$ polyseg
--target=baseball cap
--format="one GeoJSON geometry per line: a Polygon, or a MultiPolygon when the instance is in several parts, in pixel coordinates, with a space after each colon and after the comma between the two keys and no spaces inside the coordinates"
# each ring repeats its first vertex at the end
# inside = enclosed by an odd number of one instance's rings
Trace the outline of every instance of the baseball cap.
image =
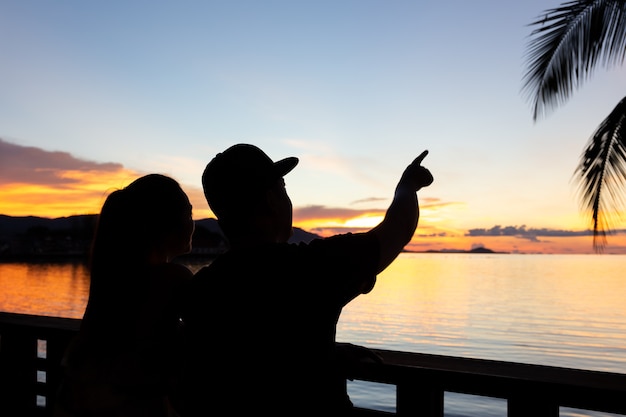
{"type": "Polygon", "coordinates": [[[212,210],[218,217],[222,217],[230,211],[236,211],[244,205],[258,197],[278,180],[295,168],[299,161],[297,157],[289,157],[275,162],[264,152],[259,148],[253,145],[240,143],[232,146],[215,156],[207,165],[202,176],[202,182],[204,193],[208,203],[212,210]]]}

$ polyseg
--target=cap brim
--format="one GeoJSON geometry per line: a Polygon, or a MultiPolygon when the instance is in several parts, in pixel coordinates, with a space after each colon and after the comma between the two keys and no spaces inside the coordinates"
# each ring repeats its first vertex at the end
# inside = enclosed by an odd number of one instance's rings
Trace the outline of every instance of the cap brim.
{"type": "Polygon", "coordinates": [[[283,159],[274,163],[274,168],[275,166],[276,171],[281,177],[284,176],[295,168],[299,161],[299,159],[295,157],[290,157],[283,159]]]}

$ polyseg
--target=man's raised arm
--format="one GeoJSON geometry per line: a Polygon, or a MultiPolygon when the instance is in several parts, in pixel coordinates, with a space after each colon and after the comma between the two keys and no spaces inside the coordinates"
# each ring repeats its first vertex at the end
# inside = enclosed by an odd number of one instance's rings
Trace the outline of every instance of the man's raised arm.
{"type": "Polygon", "coordinates": [[[405,169],[396,187],[393,200],[385,215],[383,221],[369,232],[375,234],[380,244],[380,252],[378,272],[384,270],[398,255],[410,241],[416,229],[419,217],[419,205],[416,192],[423,187],[430,185],[433,181],[433,177],[428,169],[420,165],[429,151],[424,151],[405,169]]]}

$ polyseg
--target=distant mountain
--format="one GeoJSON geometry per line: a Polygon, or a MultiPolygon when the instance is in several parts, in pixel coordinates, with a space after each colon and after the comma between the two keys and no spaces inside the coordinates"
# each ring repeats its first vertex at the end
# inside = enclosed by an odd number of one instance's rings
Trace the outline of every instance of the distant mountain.
{"type": "Polygon", "coordinates": [[[293,230],[294,231],[293,236],[289,239],[288,243],[298,243],[303,242],[308,243],[315,239],[321,238],[321,236],[304,230],[300,228],[294,227],[293,230]]]}
{"type": "Polygon", "coordinates": [[[46,256],[67,256],[84,257],[88,253],[96,223],[96,215],[88,215],[74,216],[52,219],[32,216],[16,217],[0,215],[0,258],[46,256]]]}
{"type": "Polygon", "coordinates": [[[81,215],[57,218],[52,219],[32,216],[15,217],[4,215],[0,215],[0,238],[5,237],[13,236],[21,234],[26,234],[29,230],[33,230],[39,228],[44,228],[51,231],[74,230],[87,227],[88,229],[94,227],[97,215],[81,215]]]}
{"type": "Polygon", "coordinates": [[[195,223],[196,228],[203,228],[212,233],[215,233],[220,235],[223,236],[223,233],[219,225],[217,220],[214,218],[208,218],[204,219],[196,220],[195,223]]]}

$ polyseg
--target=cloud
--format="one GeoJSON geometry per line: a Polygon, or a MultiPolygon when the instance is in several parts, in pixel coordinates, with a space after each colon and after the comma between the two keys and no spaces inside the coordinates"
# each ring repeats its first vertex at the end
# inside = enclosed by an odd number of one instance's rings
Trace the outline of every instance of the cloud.
{"type": "Polygon", "coordinates": [[[416,237],[423,238],[438,238],[450,236],[449,232],[443,231],[424,233],[420,232],[418,228],[415,234],[416,237]]]}
{"type": "MultiPolygon", "coordinates": [[[[489,236],[509,236],[538,242],[540,237],[569,237],[592,236],[594,231],[590,230],[579,230],[577,231],[571,230],[540,228],[528,228],[524,225],[520,226],[504,226],[496,225],[489,229],[481,228],[471,229],[467,231],[466,236],[470,237],[489,236]]],[[[621,234],[626,233],[626,230],[617,230],[612,233],[615,234],[621,234]]]]}
{"type": "MultiPolygon", "coordinates": [[[[125,168],[122,164],[110,162],[101,163],[78,158],[67,152],[50,151],[35,147],[23,146],[8,142],[0,138],[0,208],[0,213],[15,216],[63,217],[76,214],[91,214],[99,212],[105,198],[112,190],[124,187],[137,178],[145,173],[125,168]]],[[[199,218],[213,216],[204,198],[202,190],[198,187],[180,184],[187,194],[194,208],[194,217],[199,218]]],[[[177,177],[165,171],[160,173],[177,177]]]]}
{"type": "Polygon", "coordinates": [[[440,200],[442,199],[431,197],[426,198],[420,198],[420,208],[437,209],[449,207],[462,206],[466,203],[457,202],[451,201],[453,202],[444,202],[440,200]]]}
{"type": "MultiPolygon", "coordinates": [[[[333,234],[341,232],[357,232],[370,229],[382,221],[388,208],[387,204],[380,208],[368,207],[360,209],[341,207],[330,207],[322,205],[310,205],[299,207],[294,207],[293,212],[294,225],[310,230],[325,231],[324,235],[333,234]]],[[[416,236],[429,237],[449,236],[449,232],[438,226],[435,231],[429,229],[433,226],[428,217],[437,216],[437,211],[450,206],[454,206],[460,204],[455,202],[443,202],[437,198],[430,198],[421,200],[420,205],[422,213],[419,228],[416,232],[416,236]]],[[[379,201],[383,199],[367,198],[359,201],[379,201]]]]}
{"type": "Polygon", "coordinates": [[[289,139],[285,142],[290,146],[293,147],[300,159],[300,169],[308,169],[314,172],[327,175],[332,175],[337,179],[342,179],[353,182],[366,185],[369,187],[384,187],[385,183],[380,178],[380,162],[375,158],[356,157],[352,155],[345,155],[331,143],[313,140],[303,139],[289,139]]]}
{"type": "Polygon", "coordinates": [[[77,158],[66,152],[49,151],[38,148],[18,145],[0,139],[0,193],[3,197],[0,201],[0,213],[15,216],[32,215],[46,217],[60,217],[76,214],[98,213],[107,191],[124,186],[142,174],[125,168],[119,163],[100,163],[77,158]]]}
{"type": "MultiPolygon", "coordinates": [[[[420,208],[433,208],[433,209],[446,207],[453,206],[462,205],[462,203],[454,202],[442,202],[441,199],[432,197],[426,197],[424,198],[420,198],[420,208]]],[[[367,203],[376,203],[385,202],[389,203],[391,199],[380,197],[367,197],[351,202],[350,205],[357,205],[367,203]]]]}
{"type": "Polygon", "coordinates": [[[362,210],[347,208],[328,207],[321,205],[310,205],[308,206],[294,208],[293,213],[294,221],[303,221],[327,219],[327,220],[348,219],[366,215],[376,214],[374,210],[370,209],[362,209],[362,210]]]}
{"type": "Polygon", "coordinates": [[[47,151],[39,148],[22,146],[10,143],[0,138],[0,185],[15,184],[33,184],[65,187],[80,183],[81,179],[65,174],[69,171],[118,172],[123,170],[123,165],[115,163],[100,163],[78,159],[67,152],[47,151]]]}
{"type": "Polygon", "coordinates": [[[379,202],[388,200],[387,198],[375,197],[370,197],[368,198],[360,199],[352,202],[351,205],[355,205],[365,203],[379,202]]]}

